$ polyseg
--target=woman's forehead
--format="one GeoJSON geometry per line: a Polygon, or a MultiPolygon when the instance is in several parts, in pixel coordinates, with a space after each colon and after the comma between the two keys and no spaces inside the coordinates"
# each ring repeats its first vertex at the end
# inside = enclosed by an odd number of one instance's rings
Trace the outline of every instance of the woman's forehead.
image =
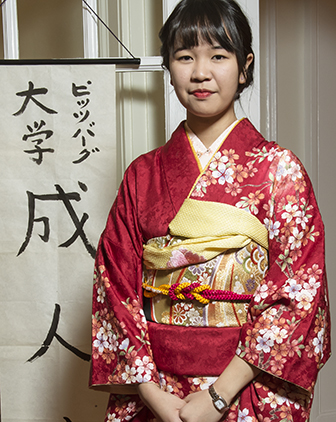
{"type": "Polygon", "coordinates": [[[198,47],[207,48],[205,49],[212,50],[216,50],[225,49],[220,43],[214,40],[214,41],[210,43],[206,40],[199,40],[197,44],[198,45],[186,46],[182,44],[175,44],[173,52],[174,54],[182,50],[192,50],[198,47]]]}
{"type": "Polygon", "coordinates": [[[185,49],[191,49],[197,47],[201,45],[206,45],[212,48],[223,48],[229,51],[233,51],[232,46],[228,38],[223,43],[223,40],[215,38],[209,34],[206,36],[198,31],[197,36],[193,37],[189,36],[182,36],[182,34],[177,35],[174,41],[173,52],[174,53],[177,51],[185,49]]]}
{"type": "Polygon", "coordinates": [[[194,25],[187,27],[180,26],[177,30],[174,37],[173,48],[174,51],[181,48],[190,48],[195,47],[201,44],[206,43],[212,46],[216,45],[220,45],[231,52],[232,46],[231,38],[223,22],[220,27],[209,25],[202,25],[199,23],[194,25]]]}

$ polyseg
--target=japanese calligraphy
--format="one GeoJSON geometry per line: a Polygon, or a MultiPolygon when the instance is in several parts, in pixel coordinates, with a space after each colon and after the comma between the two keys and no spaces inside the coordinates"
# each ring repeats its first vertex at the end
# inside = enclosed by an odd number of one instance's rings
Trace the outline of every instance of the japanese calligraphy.
{"type": "MultiPolygon", "coordinates": [[[[79,238],[81,239],[88,253],[94,258],[97,250],[94,247],[89,241],[84,231],[84,225],[90,216],[85,212],[80,220],[75,210],[70,201],[80,201],[82,196],[77,192],[72,192],[66,193],[60,185],[56,183],[55,188],[58,193],[54,194],[47,194],[37,195],[30,191],[26,191],[28,198],[28,225],[25,239],[20,248],[17,256],[24,252],[28,245],[32,236],[34,224],[39,222],[43,223],[44,228],[43,233],[39,235],[42,241],[48,242],[50,233],[50,225],[49,218],[45,216],[39,217],[35,217],[35,211],[36,201],[61,201],[68,213],[75,227],[75,231],[68,240],[59,245],[59,247],[69,247],[79,238]]],[[[83,191],[87,191],[87,186],[79,181],[79,186],[83,191]]]]}
{"type": "MultiPolygon", "coordinates": [[[[24,152],[30,155],[34,155],[31,159],[39,166],[42,162],[45,153],[53,153],[54,149],[49,147],[45,148],[40,145],[45,141],[49,139],[53,135],[53,131],[43,127],[46,126],[46,122],[41,119],[40,122],[36,121],[31,125],[27,124],[28,133],[27,133],[22,136],[22,140],[31,143],[32,149],[25,149],[24,152]]],[[[35,88],[33,81],[28,81],[28,90],[17,92],[16,95],[25,98],[20,109],[12,115],[19,116],[23,114],[27,108],[29,103],[32,102],[38,107],[39,111],[41,110],[48,114],[57,114],[57,111],[51,109],[35,98],[37,96],[45,95],[49,92],[47,88],[35,88]]]]}
{"type": "Polygon", "coordinates": [[[42,163],[44,153],[53,153],[55,149],[51,148],[41,148],[40,145],[45,140],[49,139],[53,134],[53,130],[40,130],[47,124],[42,119],[39,123],[35,121],[33,126],[27,125],[28,133],[23,135],[22,140],[27,142],[28,140],[32,143],[34,148],[29,150],[24,150],[25,153],[30,154],[35,154],[38,156],[31,159],[39,165],[42,163]]]}
{"type": "MultiPolygon", "coordinates": [[[[73,116],[76,120],[76,125],[79,126],[75,132],[72,137],[76,139],[79,138],[81,141],[81,147],[83,147],[82,151],[79,152],[80,158],[79,158],[71,162],[75,164],[79,164],[88,158],[92,153],[99,152],[99,148],[95,147],[91,148],[87,148],[88,141],[88,137],[95,138],[95,133],[93,129],[95,125],[95,122],[91,120],[90,111],[88,107],[90,103],[90,99],[89,96],[91,93],[86,85],[78,85],[74,83],[72,85],[72,95],[78,99],[76,102],[78,109],[77,111],[73,113],[73,116]]],[[[88,80],[87,85],[91,85],[92,82],[88,80]]]]}
{"type": "Polygon", "coordinates": [[[55,304],[55,308],[51,325],[46,337],[42,344],[42,345],[35,354],[26,361],[31,363],[37,359],[43,356],[48,350],[54,338],[58,340],[60,344],[80,358],[86,361],[90,361],[91,358],[90,355],[83,352],[71,345],[62,338],[57,332],[60,316],[61,309],[59,304],[55,304]]]}
{"type": "Polygon", "coordinates": [[[30,81],[28,83],[28,90],[17,92],[16,95],[21,97],[25,97],[24,101],[21,108],[15,113],[12,115],[17,116],[23,114],[23,113],[26,109],[30,101],[32,101],[39,107],[44,111],[49,114],[57,114],[57,111],[51,109],[44,105],[39,101],[35,98],[35,96],[40,95],[44,95],[48,93],[48,89],[46,88],[34,88],[34,83],[30,81]]]}
{"type": "MultiPolygon", "coordinates": [[[[76,85],[74,82],[71,89],[72,95],[76,100],[76,110],[72,113],[75,120],[76,128],[72,136],[73,139],[79,140],[80,151],[77,158],[72,160],[72,164],[79,164],[88,159],[91,154],[101,151],[96,145],[90,145],[90,141],[96,136],[95,129],[95,121],[92,119],[90,107],[90,98],[91,92],[89,88],[92,83],[89,79],[85,85],[76,85]]],[[[45,147],[42,143],[48,140],[54,134],[52,130],[47,128],[46,120],[42,119],[34,121],[31,125],[30,121],[26,126],[29,131],[22,136],[22,140],[31,144],[31,148],[23,150],[38,165],[42,165],[44,154],[49,153],[54,153],[56,150],[49,145],[45,147]]],[[[46,87],[35,87],[34,82],[28,80],[28,89],[22,91],[16,92],[16,96],[24,98],[21,107],[12,115],[17,117],[23,115],[30,103],[36,106],[38,110],[50,115],[58,114],[58,112],[46,105],[44,101],[42,102],[41,96],[46,96],[49,92],[46,87]]]]}

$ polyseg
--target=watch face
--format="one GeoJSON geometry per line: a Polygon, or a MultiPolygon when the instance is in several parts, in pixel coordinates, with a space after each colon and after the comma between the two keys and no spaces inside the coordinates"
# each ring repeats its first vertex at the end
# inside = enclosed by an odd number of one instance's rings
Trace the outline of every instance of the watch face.
{"type": "Polygon", "coordinates": [[[218,399],[214,402],[215,407],[220,411],[224,409],[225,407],[225,405],[222,400],[218,399]]]}

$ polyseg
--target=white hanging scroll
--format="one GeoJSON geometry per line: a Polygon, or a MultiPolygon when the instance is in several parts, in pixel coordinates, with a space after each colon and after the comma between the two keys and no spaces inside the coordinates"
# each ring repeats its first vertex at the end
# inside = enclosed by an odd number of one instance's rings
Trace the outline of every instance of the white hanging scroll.
{"type": "Polygon", "coordinates": [[[116,192],[115,85],[114,65],[65,65],[31,66],[0,66],[0,240],[0,278],[1,323],[0,328],[0,378],[2,422],[20,421],[25,422],[90,422],[103,420],[107,399],[107,395],[88,390],[90,342],[91,298],[93,263],[97,242],[116,192]]]}

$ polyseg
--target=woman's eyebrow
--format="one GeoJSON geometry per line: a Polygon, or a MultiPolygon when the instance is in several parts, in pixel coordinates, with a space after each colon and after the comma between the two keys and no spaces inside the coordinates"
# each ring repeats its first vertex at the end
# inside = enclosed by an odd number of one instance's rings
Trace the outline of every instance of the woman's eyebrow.
{"type": "Polygon", "coordinates": [[[223,50],[227,51],[224,47],[218,44],[219,45],[212,45],[212,47],[210,48],[217,50],[223,50]]]}
{"type": "MultiPolygon", "coordinates": [[[[174,55],[180,51],[187,50],[192,50],[193,47],[180,46],[174,50],[173,51],[173,55],[174,55]]],[[[219,44],[217,45],[211,45],[211,49],[214,50],[223,50],[227,51],[224,47],[219,44]]]]}
{"type": "Polygon", "coordinates": [[[173,55],[179,52],[180,51],[187,50],[188,48],[184,46],[180,46],[182,47],[179,47],[173,51],[173,55]]]}

